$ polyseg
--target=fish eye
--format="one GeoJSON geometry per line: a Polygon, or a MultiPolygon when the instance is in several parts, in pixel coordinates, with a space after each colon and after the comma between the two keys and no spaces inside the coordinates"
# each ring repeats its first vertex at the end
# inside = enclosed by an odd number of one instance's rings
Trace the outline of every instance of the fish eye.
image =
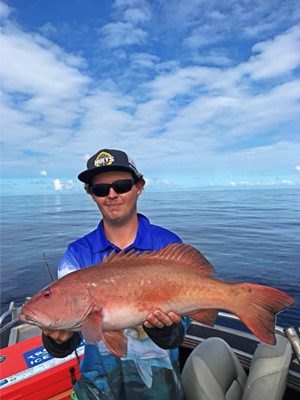
{"type": "Polygon", "coordinates": [[[44,294],[44,298],[49,298],[51,293],[50,290],[48,292],[47,290],[44,294]]]}

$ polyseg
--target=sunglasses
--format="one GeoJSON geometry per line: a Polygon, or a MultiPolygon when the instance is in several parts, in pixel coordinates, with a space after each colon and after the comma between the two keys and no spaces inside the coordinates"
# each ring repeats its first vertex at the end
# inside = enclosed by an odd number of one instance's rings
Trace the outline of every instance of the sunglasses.
{"type": "Polygon", "coordinates": [[[111,187],[117,194],[121,194],[129,192],[132,188],[135,183],[135,181],[131,179],[125,179],[123,180],[118,180],[110,184],[106,183],[102,183],[93,185],[91,187],[91,191],[95,196],[100,197],[104,197],[108,196],[111,187]]]}

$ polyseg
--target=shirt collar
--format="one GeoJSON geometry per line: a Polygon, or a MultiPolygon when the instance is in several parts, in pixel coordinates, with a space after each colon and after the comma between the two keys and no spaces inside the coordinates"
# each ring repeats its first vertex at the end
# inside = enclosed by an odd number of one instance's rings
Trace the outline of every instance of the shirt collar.
{"type": "MultiPolygon", "coordinates": [[[[124,250],[128,250],[133,248],[139,250],[150,250],[153,248],[153,244],[150,226],[150,222],[148,218],[141,214],[138,214],[139,223],[136,237],[133,243],[124,250]]],[[[103,220],[101,220],[96,230],[96,239],[93,243],[93,252],[95,253],[102,252],[108,249],[113,249],[118,250],[118,247],[109,241],[106,236],[103,227],[103,220]]]]}

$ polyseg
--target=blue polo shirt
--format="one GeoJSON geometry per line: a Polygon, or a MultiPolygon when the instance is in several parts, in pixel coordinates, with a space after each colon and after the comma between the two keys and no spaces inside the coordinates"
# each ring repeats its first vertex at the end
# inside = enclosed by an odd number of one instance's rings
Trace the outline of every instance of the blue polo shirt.
{"type": "MultiPolygon", "coordinates": [[[[99,263],[101,263],[104,257],[114,251],[118,252],[121,250],[106,238],[103,227],[103,222],[101,221],[96,230],[73,242],[69,245],[58,267],[58,276],[59,278],[72,271],[99,263]]],[[[138,214],[139,223],[136,237],[133,243],[124,250],[127,251],[134,249],[141,251],[152,250],[158,250],[172,243],[181,242],[181,240],[177,235],[166,229],[159,226],[150,224],[149,220],[143,214],[138,214]]]]}
{"type": "MultiPolygon", "coordinates": [[[[138,400],[142,399],[149,400],[175,400],[180,399],[181,393],[178,354],[178,349],[166,350],[160,348],[147,336],[141,327],[130,329],[125,332],[128,342],[128,353],[126,357],[119,358],[110,353],[102,341],[95,345],[86,344],[85,349],[85,355],[81,367],[83,376],[105,395],[107,399],[138,400]]],[[[69,245],[58,267],[58,276],[61,277],[75,270],[102,262],[103,258],[114,250],[119,253],[120,249],[108,240],[105,235],[102,220],[95,230],[69,245]]],[[[177,235],[166,229],[150,223],[144,215],[138,214],[139,223],[136,237],[133,243],[124,250],[128,251],[134,249],[142,252],[148,250],[158,250],[172,243],[182,242],[177,235]]],[[[182,322],[185,328],[188,326],[189,318],[183,318],[182,322]]],[[[78,387],[78,395],[84,397],[84,389],[78,387]]]]}

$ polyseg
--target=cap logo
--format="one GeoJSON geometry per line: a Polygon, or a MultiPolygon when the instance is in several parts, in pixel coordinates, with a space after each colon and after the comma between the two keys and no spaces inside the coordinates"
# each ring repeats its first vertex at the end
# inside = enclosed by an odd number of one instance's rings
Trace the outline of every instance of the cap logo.
{"type": "Polygon", "coordinates": [[[107,152],[102,151],[102,152],[99,153],[95,160],[95,165],[96,167],[100,167],[110,165],[114,162],[114,157],[110,154],[107,152]]]}

